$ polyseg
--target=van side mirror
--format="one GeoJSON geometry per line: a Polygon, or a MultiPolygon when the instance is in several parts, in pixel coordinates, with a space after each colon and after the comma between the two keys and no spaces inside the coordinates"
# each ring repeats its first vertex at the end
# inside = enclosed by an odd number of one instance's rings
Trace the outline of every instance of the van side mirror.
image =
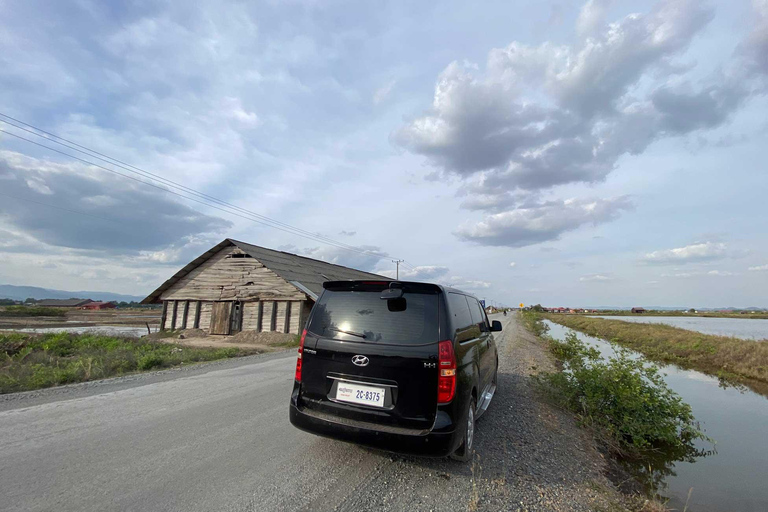
{"type": "Polygon", "coordinates": [[[502,326],[501,322],[497,320],[493,320],[491,326],[490,331],[495,332],[503,331],[502,330],[502,326]]]}

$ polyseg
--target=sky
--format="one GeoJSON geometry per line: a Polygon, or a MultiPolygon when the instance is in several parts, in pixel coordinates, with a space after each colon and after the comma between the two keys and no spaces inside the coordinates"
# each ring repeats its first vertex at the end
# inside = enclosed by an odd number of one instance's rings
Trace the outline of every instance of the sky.
{"type": "Polygon", "coordinates": [[[303,230],[309,237],[274,227],[175,194],[131,171],[57,145],[25,125],[0,125],[0,283],[145,295],[190,261],[226,237],[392,276],[401,258],[400,278],[451,284],[495,303],[588,306],[768,307],[768,177],[763,149],[768,140],[768,0],[554,1],[427,2],[261,1],[0,1],[0,113],[206,195],[303,230]]]}

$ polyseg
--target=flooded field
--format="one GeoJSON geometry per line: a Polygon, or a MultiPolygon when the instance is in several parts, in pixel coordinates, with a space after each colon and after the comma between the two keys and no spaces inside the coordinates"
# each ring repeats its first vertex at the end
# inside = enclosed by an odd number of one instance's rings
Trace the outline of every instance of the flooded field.
{"type": "Polygon", "coordinates": [[[633,316],[605,316],[591,315],[592,317],[613,320],[618,320],[641,323],[659,323],[712,335],[729,336],[752,340],[768,340],[768,319],[711,318],[706,317],[648,316],[637,315],[633,316]]]}
{"type": "MultiPolygon", "coordinates": [[[[747,512],[768,511],[768,487],[764,484],[768,469],[768,445],[765,441],[765,428],[768,423],[768,398],[752,392],[720,387],[718,380],[700,372],[683,370],[674,366],[662,366],[666,383],[690,405],[696,418],[701,422],[706,434],[716,441],[716,453],[699,459],[692,463],[678,461],[668,468],[671,472],[663,479],[666,489],[661,489],[661,494],[671,499],[670,506],[678,510],[688,509],[692,511],[721,512],[737,510],[747,512]]],[[[614,346],[603,340],[572,331],[583,341],[597,348],[605,357],[614,354],[614,346]]],[[[550,329],[549,333],[553,338],[564,339],[570,329],[545,320],[550,329]]],[[[703,450],[712,449],[708,443],[700,443],[703,450]]],[[[748,324],[760,320],[732,320],[748,324]]],[[[684,320],[722,320],[704,318],[684,320]]],[[[617,319],[622,317],[607,317],[617,319]]]]}

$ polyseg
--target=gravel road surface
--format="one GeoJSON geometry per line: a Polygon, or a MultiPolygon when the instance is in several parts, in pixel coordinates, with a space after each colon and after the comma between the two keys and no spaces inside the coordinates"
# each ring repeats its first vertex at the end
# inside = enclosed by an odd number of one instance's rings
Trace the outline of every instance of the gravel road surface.
{"type": "Polygon", "coordinates": [[[7,511],[119,511],[410,510],[613,510],[620,498],[602,472],[604,463],[589,437],[577,427],[571,417],[538,399],[529,381],[530,375],[551,365],[540,344],[521,327],[516,315],[494,317],[504,322],[504,331],[496,335],[501,357],[498,392],[486,414],[477,422],[475,462],[466,465],[451,460],[414,458],[384,453],[310,435],[292,428],[287,418],[295,359],[295,351],[246,358],[35,392],[0,396],[0,509],[7,511]]]}

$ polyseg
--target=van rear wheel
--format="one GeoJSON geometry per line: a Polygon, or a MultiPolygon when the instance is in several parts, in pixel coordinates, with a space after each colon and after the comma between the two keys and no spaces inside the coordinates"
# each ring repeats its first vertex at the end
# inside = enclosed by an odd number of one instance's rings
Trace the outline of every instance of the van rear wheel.
{"type": "Polygon", "coordinates": [[[475,414],[475,401],[473,397],[469,402],[467,414],[467,420],[464,429],[464,434],[462,443],[458,449],[450,456],[455,460],[463,462],[469,461],[472,457],[474,446],[475,414]]]}

